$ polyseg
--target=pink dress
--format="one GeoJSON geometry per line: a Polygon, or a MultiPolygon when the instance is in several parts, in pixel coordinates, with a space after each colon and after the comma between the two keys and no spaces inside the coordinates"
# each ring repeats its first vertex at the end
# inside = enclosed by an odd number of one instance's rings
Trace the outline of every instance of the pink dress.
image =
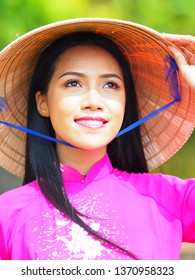
{"type": "MultiPolygon", "coordinates": [[[[64,182],[71,203],[81,212],[86,215],[85,222],[102,235],[145,260],[160,259],[178,259],[180,255],[181,242],[195,242],[195,179],[182,180],[176,177],[159,174],[129,174],[113,168],[107,155],[92,167],[85,178],[71,167],[61,165],[64,182]]],[[[131,259],[128,255],[117,249],[94,238],[79,226],[61,214],[55,207],[48,202],[42,194],[36,181],[7,192],[0,196],[0,259],[25,260],[99,260],[124,260],[131,259]]]]}

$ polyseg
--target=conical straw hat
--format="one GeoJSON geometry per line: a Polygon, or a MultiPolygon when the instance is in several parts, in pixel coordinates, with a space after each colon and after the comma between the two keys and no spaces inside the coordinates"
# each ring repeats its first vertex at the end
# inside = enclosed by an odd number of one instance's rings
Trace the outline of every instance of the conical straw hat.
{"type": "MultiPolygon", "coordinates": [[[[173,97],[170,94],[170,90],[165,76],[165,64],[166,57],[171,55],[168,47],[171,43],[165,40],[160,33],[142,25],[131,22],[111,19],[91,18],[85,18],[83,19],[77,19],[61,21],[38,28],[18,38],[1,51],[0,56],[0,95],[8,104],[7,111],[4,107],[0,113],[0,121],[3,121],[22,126],[26,126],[27,106],[29,83],[37,58],[43,49],[54,40],[66,34],[81,31],[91,31],[107,36],[116,42],[130,62],[132,72],[135,84],[139,106],[140,118],[146,116],[157,109],[172,101],[173,97]]],[[[190,136],[193,130],[195,121],[195,95],[180,75],[178,76],[179,86],[181,94],[181,101],[175,103],[166,110],[141,125],[141,133],[144,146],[144,150],[149,169],[154,169],[166,161],[171,157],[180,149],[190,136]]],[[[18,176],[22,177],[24,173],[25,149],[26,133],[0,124],[0,166],[12,173],[18,176]]]]}

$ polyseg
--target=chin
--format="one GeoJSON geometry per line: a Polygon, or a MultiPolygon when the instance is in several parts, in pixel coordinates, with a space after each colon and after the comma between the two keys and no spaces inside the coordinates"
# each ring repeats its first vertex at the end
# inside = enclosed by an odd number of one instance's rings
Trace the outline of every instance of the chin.
{"type": "Polygon", "coordinates": [[[91,142],[86,142],[84,143],[80,142],[72,143],[70,144],[79,149],[85,150],[92,151],[103,149],[105,149],[109,143],[100,143],[100,141],[89,141],[91,142]],[[97,143],[99,144],[96,144],[97,143]]]}
{"type": "Polygon", "coordinates": [[[101,135],[101,137],[89,137],[91,136],[85,137],[79,137],[79,134],[76,140],[75,138],[69,139],[71,138],[63,140],[70,144],[76,148],[84,150],[92,151],[96,150],[105,149],[109,143],[113,140],[115,136],[111,137],[113,138],[108,137],[105,140],[105,136],[101,135]]]}
{"type": "Polygon", "coordinates": [[[103,146],[97,145],[99,146],[95,145],[80,145],[76,147],[79,149],[89,151],[94,151],[99,150],[106,149],[107,145],[101,145],[103,146]]]}

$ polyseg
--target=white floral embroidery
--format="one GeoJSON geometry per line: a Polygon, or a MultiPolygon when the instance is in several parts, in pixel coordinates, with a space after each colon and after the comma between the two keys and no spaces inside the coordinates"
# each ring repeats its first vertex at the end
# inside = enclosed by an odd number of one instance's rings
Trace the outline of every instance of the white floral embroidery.
{"type": "Polygon", "coordinates": [[[72,239],[78,239],[79,241],[82,240],[83,237],[87,236],[87,232],[81,227],[78,225],[73,223],[70,227],[70,233],[69,233],[72,237],[72,239]]]}
{"type": "Polygon", "coordinates": [[[67,245],[67,249],[71,252],[69,253],[74,253],[75,255],[81,252],[80,243],[79,244],[78,240],[74,239],[74,240],[67,242],[66,247],[67,245]]]}
{"type": "Polygon", "coordinates": [[[88,235],[86,231],[78,225],[74,224],[72,224],[70,228],[71,228],[70,235],[73,238],[69,241],[68,241],[66,245],[69,251],[74,253],[74,257],[76,258],[89,259],[94,259],[97,257],[102,255],[101,251],[102,251],[101,243],[98,241],[91,238],[92,237],[88,235]]]}
{"type": "Polygon", "coordinates": [[[59,226],[65,226],[69,223],[65,220],[61,220],[57,219],[56,221],[56,225],[59,226]]]}
{"type": "Polygon", "coordinates": [[[100,223],[95,223],[94,221],[91,225],[91,228],[96,231],[99,231],[100,227],[100,223]]]}
{"type": "Polygon", "coordinates": [[[84,260],[95,259],[98,257],[100,257],[102,254],[103,249],[101,245],[100,241],[92,239],[90,236],[87,236],[83,241],[81,244],[81,249],[83,252],[83,257],[82,257],[84,260]]]}
{"type": "MultiPolygon", "coordinates": [[[[42,222],[39,226],[35,220],[36,226],[32,232],[37,236],[33,240],[37,240],[37,244],[32,242],[32,248],[38,248],[36,252],[37,256],[37,259],[81,259],[85,260],[102,259],[106,258],[111,259],[116,259],[116,254],[120,260],[121,256],[117,250],[107,246],[98,239],[89,234],[81,227],[62,215],[57,209],[51,209],[51,211],[46,213],[41,213],[42,222]]],[[[119,229],[117,231],[115,224],[112,223],[117,219],[112,208],[109,211],[109,205],[105,205],[108,211],[102,214],[99,199],[104,194],[100,193],[93,196],[85,196],[71,201],[78,211],[87,216],[81,218],[88,224],[91,228],[107,238],[114,241],[121,233],[119,229]]],[[[126,256],[127,260],[128,256],[126,256]]]]}

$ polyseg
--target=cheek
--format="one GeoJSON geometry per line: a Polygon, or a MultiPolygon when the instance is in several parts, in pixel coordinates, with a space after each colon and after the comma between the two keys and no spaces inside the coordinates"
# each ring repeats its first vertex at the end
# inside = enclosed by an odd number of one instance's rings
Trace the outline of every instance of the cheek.
{"type": "Polygon", "coordinates": [[[64,106],[63,103],[58,103],[60,104],[56,104],[56,106],[51,106],[50,109],[50,117],[51,123],[55,132],[58,134],[59,134],[62,129],[62,128],[66,130],[67,130],[67,124],[70,123],[70,117],[71,113],[70,110],[70,106],[64,106]]]}
{"type": "Polygon", "coordinates": [[[123,120],[125,112],[125,106],[126,104],[124,96],[122,96],[122,98],[118,100],[114,106],[113,107],[113,111],[115,115],[116,115],[119,120],[123,119],[121,120],[123,120]]]}
{"type": "Polygon", "coordinates": [[[115,102],[115,104],[112,108],[112,130],[113,134],[117,134],[121,128],[123,122],[125,110],[125,103],[123,102],[115,102]]]}
{"type": "Polygon", "coordinates": [[[120,130],[121,127],[124,119],[124,115],[125,113],[124,108],[122,108],[122,109],[118,115],[118,122],[117,122],[120,130]]]}
{"type": "Polygon", "coordinates": [[[124,119],[125,111],[125,101],[121,103],[119,109],[118,107],[118,111],[117,114],[116,119],[118,119],[118,123],[117,121],[119,129],[119,131],[121,127],[124,119]]]}
{"type": "Polygon", "coordinates": [[[123,121],[125,113],[126,105],[126,95],[124,94],[123,100],[121,104],[121,110],[122,112],[121,111],[122,121],[123,121]]]}
{"type": "Polygon", "coordinates": [[[66,116],[70,116],[74,110],[75,106],[74,102],[70,102],[72,101],[67,98],[63,97],[61,99],[60,95],[57,99],[57,97],[50,98],[48,104],[50,116],[50,118],[54,118],[58,117],[59,119],[60,120],[64,118],[66,116]]]}

